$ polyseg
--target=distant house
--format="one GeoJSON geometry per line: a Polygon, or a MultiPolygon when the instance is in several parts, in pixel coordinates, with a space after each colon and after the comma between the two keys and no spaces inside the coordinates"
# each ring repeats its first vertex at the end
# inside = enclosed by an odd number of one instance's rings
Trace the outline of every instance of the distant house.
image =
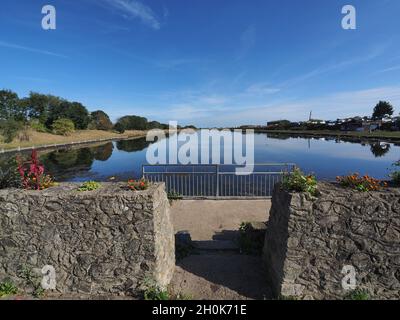
{"type": "Polygon", "coordinates": [[[338,124],[340,124],[340,127],[342,131],[364,131],[363,124],[363,119],[360,117],[352,117],[354,118],[338,119],[338,124]]]}

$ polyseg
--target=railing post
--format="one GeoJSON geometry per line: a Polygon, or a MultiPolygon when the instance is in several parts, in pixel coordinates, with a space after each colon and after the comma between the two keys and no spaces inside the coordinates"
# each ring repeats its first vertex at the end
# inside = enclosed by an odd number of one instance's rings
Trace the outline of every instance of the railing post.
{"type": "Polygon", "coordinates": [[[216,197],[219,197],[219,165],[216,165],[216,197]]]}

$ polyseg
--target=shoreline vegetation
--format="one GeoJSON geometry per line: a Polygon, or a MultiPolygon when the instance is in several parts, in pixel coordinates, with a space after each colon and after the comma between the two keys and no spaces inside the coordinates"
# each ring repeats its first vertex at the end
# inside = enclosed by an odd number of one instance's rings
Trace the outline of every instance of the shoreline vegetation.
{"type": "MultiPolygon", "coordinates": [[[[148,130],[128,130],[123,133],[119,133],[114,131],[92,130],[80,130],[74,131],[70,136],[62,136],[50,133],[38,132],[32,129],[28,131],[30,137],[29,141],[22,141],[15,139],[10,143],[0,143],[0,153],[20,151],[34,148],[37,149],[44,149],[65,146],[70,146],[82,144],[91,144],[109,141],[145,138],[148,130]]],[[[400,142],[400,132],[392,131],[376,131],[371,133],[363,132],[348,132],[332,130],[279,130],[255,129],[254,133],[261,133],[307,137],[316,138],[321,138],[325,137],[334,138],[360,138],[367,139],[371,141],[400,142]]],[[[232,127],[230,130],[234,130],[232,127]]]]}
{"type": "Polygon", "coordinates": [[[0,143],[0,153],[5,152],[9,152],[20,151],[17,149],[31,149],[33,148],[38,149],[49,148],[59,146],[66,146],[86,143],[90,144],[102,141],[106,141],[130,139],[137,139],[146,137],[147,130],[128,130],[123,133],[99,130],[78,130],[72,133],[68,136],[62,136],[49,133],[38,132],[34,130],[29,130],[29,141],[19,141],[19,139],[15,139],[10,143],[0,143]]]}
{"type": "Polygon", "coordinates": [[[294,135],[316,137],[321,137],[344,138],[365,138],[371,140],[377,140],[381,141],[383,140],[391,142],[400,142],[400,131],[375,131],[370,133],[368,132],[341,131],[335,130],[278,130],[258,129],[254,129],[255,133],[266,133],[281,134],[294,135]]]}

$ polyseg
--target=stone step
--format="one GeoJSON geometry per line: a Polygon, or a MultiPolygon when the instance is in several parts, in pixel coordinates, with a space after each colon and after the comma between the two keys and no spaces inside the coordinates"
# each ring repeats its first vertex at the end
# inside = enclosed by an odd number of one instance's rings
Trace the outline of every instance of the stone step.
{"type": "Polygon", "coordinates": [[[211,240],[207,241],[193,241],[192,243],[195,249],[203,251],[238,251],[239,249],[238,245],[234,242],[229,240],[211,240]]]}

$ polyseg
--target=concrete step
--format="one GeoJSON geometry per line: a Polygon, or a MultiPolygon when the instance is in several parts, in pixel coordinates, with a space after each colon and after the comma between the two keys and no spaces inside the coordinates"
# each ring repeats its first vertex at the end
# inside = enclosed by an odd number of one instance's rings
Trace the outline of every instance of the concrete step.
{"type": "Polygon", "coordinates": [[[207,241],[193,241],[192,243],[195,249],[203,251],[238,251],[239,249],[238,245],[234,242],[229,240],[211,240],[207,241]]]}

